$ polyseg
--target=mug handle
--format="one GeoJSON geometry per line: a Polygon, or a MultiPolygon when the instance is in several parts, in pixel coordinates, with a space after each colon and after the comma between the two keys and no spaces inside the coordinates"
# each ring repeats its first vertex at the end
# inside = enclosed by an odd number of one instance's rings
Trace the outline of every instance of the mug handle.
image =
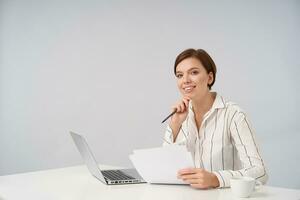
{"type": "Polygon", "coordinates": [[[259,190],[262,186],[262,182],[261,182],[257,180],[255,182],[255,190],[259,190]]]}

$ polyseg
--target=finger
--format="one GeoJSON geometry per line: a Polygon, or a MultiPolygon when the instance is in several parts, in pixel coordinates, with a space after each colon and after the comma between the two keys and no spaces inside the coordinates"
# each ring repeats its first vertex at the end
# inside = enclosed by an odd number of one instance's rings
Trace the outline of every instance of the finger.
{"type": "Polygon", "coordinates": [[[184,103],[186,108],[188,108],[189,102],[187,99],[182,99],[182,100],[184,103]]]}
{"type": "Polygon", "coordinates": [[[182,103],[180,101],[177,105],[177,110],[178,108],[177,112],[179,113],[183,112],[182,103]]]}
{"type": "Polygon", "coordinates": [[[178,176],[180,179],[185,180],[191,179],[195,179],[202,178],[197,174],[187,174],[189,175],[184,175],[178,176]]]}
{"type": "Polygon", "coordinates": [[[186,182],[184,183],[193,184],[203,184],[203,180],[202,182],[201,179],[187,179],[182,181],[186,182]]]}
{"type": "Polygon", "coordinates": [[[188,97],[183,97],[183,100],[186,100],[188,103],[191,99],[188,97]]]}
{"type": "Polygon", "coordinates": [[[172,106],[171,108],[171,112],[177,111],[177,107],[176,106],[172,106]]]}
{"type": "Polygon", "coordinates": [[[181,107],[179,103],[177,106],[177,113],[181,113],[181,107]]]}
{"type": "Polygon", "coordinates": [[[206,185],[197,183],[195,184],[191,184],[190,183],[191,187],[198,189],[208,189],[208,187],[206,185]]]}
{"type": "Polygon", "coordinates": [[[176,104],[172,106],[172,113],[174,111],[179,112],[178,105],[179,104],[176,104]]]}
{"type": "Polygon", "coordinates": [[[191,100],[191,98],[187,96],[185,96],[183,97],[189,101],[191,100]]]}
{"type": "Polygon", "coordinates": [[[196,174],[179,174],[176,176],[180,179],[183,179],[196,178],[196,174]]]}
{"type": "Polygon", "coordinates": [[[183,99],[185,99],[189,101],[191,100],[191,98],[187,96],[183,96],[183,99]]]}
{"type": "Polygon", "coordinates": [[[179,176],[180,175],[189,174],[199,173],[203,172],[203,170],[198,168],[184,168],[186,169],[182,169],[178,171],[179,176]]]}
{"type": "Polygon", "coordinates": [[[186,108],[184,103],[183,100],[180,104],[181,108],[181,112],[185,112],[186,108]]]}

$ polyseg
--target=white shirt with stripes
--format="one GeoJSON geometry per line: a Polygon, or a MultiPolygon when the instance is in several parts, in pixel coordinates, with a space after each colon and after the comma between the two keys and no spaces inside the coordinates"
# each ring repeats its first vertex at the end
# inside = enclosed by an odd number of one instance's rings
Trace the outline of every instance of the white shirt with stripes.
{"type": "Polygon", "coordinates": [[[268,178],[265,165],[262,159],[256,139],[254,131],[246,115],[241,108],[234,103],[227,101],[221,96],[217,94],[214,102],[210,110],[204,115],[202,123],[199,130],[197,130],[191,101],[190,103],[188,116],[182,125],[175,142],[173,142],[173,138],[172,129],[168,125],[165,135],[163,145],[175,144],[182,145],[186,145],[187,149],[191,152],[194,162],[195,167],[204,169],[215,174],[219,181],[221,187],[230,187],[230,179],[233,177],[249,176],[265,184],[268,178]]]}

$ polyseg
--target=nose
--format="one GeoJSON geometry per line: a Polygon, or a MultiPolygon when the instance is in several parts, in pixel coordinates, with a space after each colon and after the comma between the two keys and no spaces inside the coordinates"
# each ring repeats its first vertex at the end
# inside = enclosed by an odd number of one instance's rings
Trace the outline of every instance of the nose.
{"type": "Polygon", "coordinates": [[[190,79],[189,74],[188,76],[187,74],[183,76],[183,82],[185,83],[189,83],[190,81],[190,79]]]}

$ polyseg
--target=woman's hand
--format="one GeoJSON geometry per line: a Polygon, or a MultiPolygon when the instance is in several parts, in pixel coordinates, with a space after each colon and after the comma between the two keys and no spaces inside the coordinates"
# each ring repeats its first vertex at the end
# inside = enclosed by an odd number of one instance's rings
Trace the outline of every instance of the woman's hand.
{"type": "Polygon", "coordinates": [[[205,189],[219,187],[219,183],[218,179],[216,175],[207,171],[203,169],[197,168],[187,168],[178,171],[178,178],[189,184],[194,188],[201,189],[205,189]]]}
{"type": "Polygon", "coordinates": [[[173,133],[176,133],[176,136],[182,124],[186,118],[188,114],[188,109],[190,98],[188,97],[183,97],[182,99],[173,106],[172,107],[172,111],[176,110],[176,113],[171,117],[170,124],[169,124],[173,131],[173,133]]]}

